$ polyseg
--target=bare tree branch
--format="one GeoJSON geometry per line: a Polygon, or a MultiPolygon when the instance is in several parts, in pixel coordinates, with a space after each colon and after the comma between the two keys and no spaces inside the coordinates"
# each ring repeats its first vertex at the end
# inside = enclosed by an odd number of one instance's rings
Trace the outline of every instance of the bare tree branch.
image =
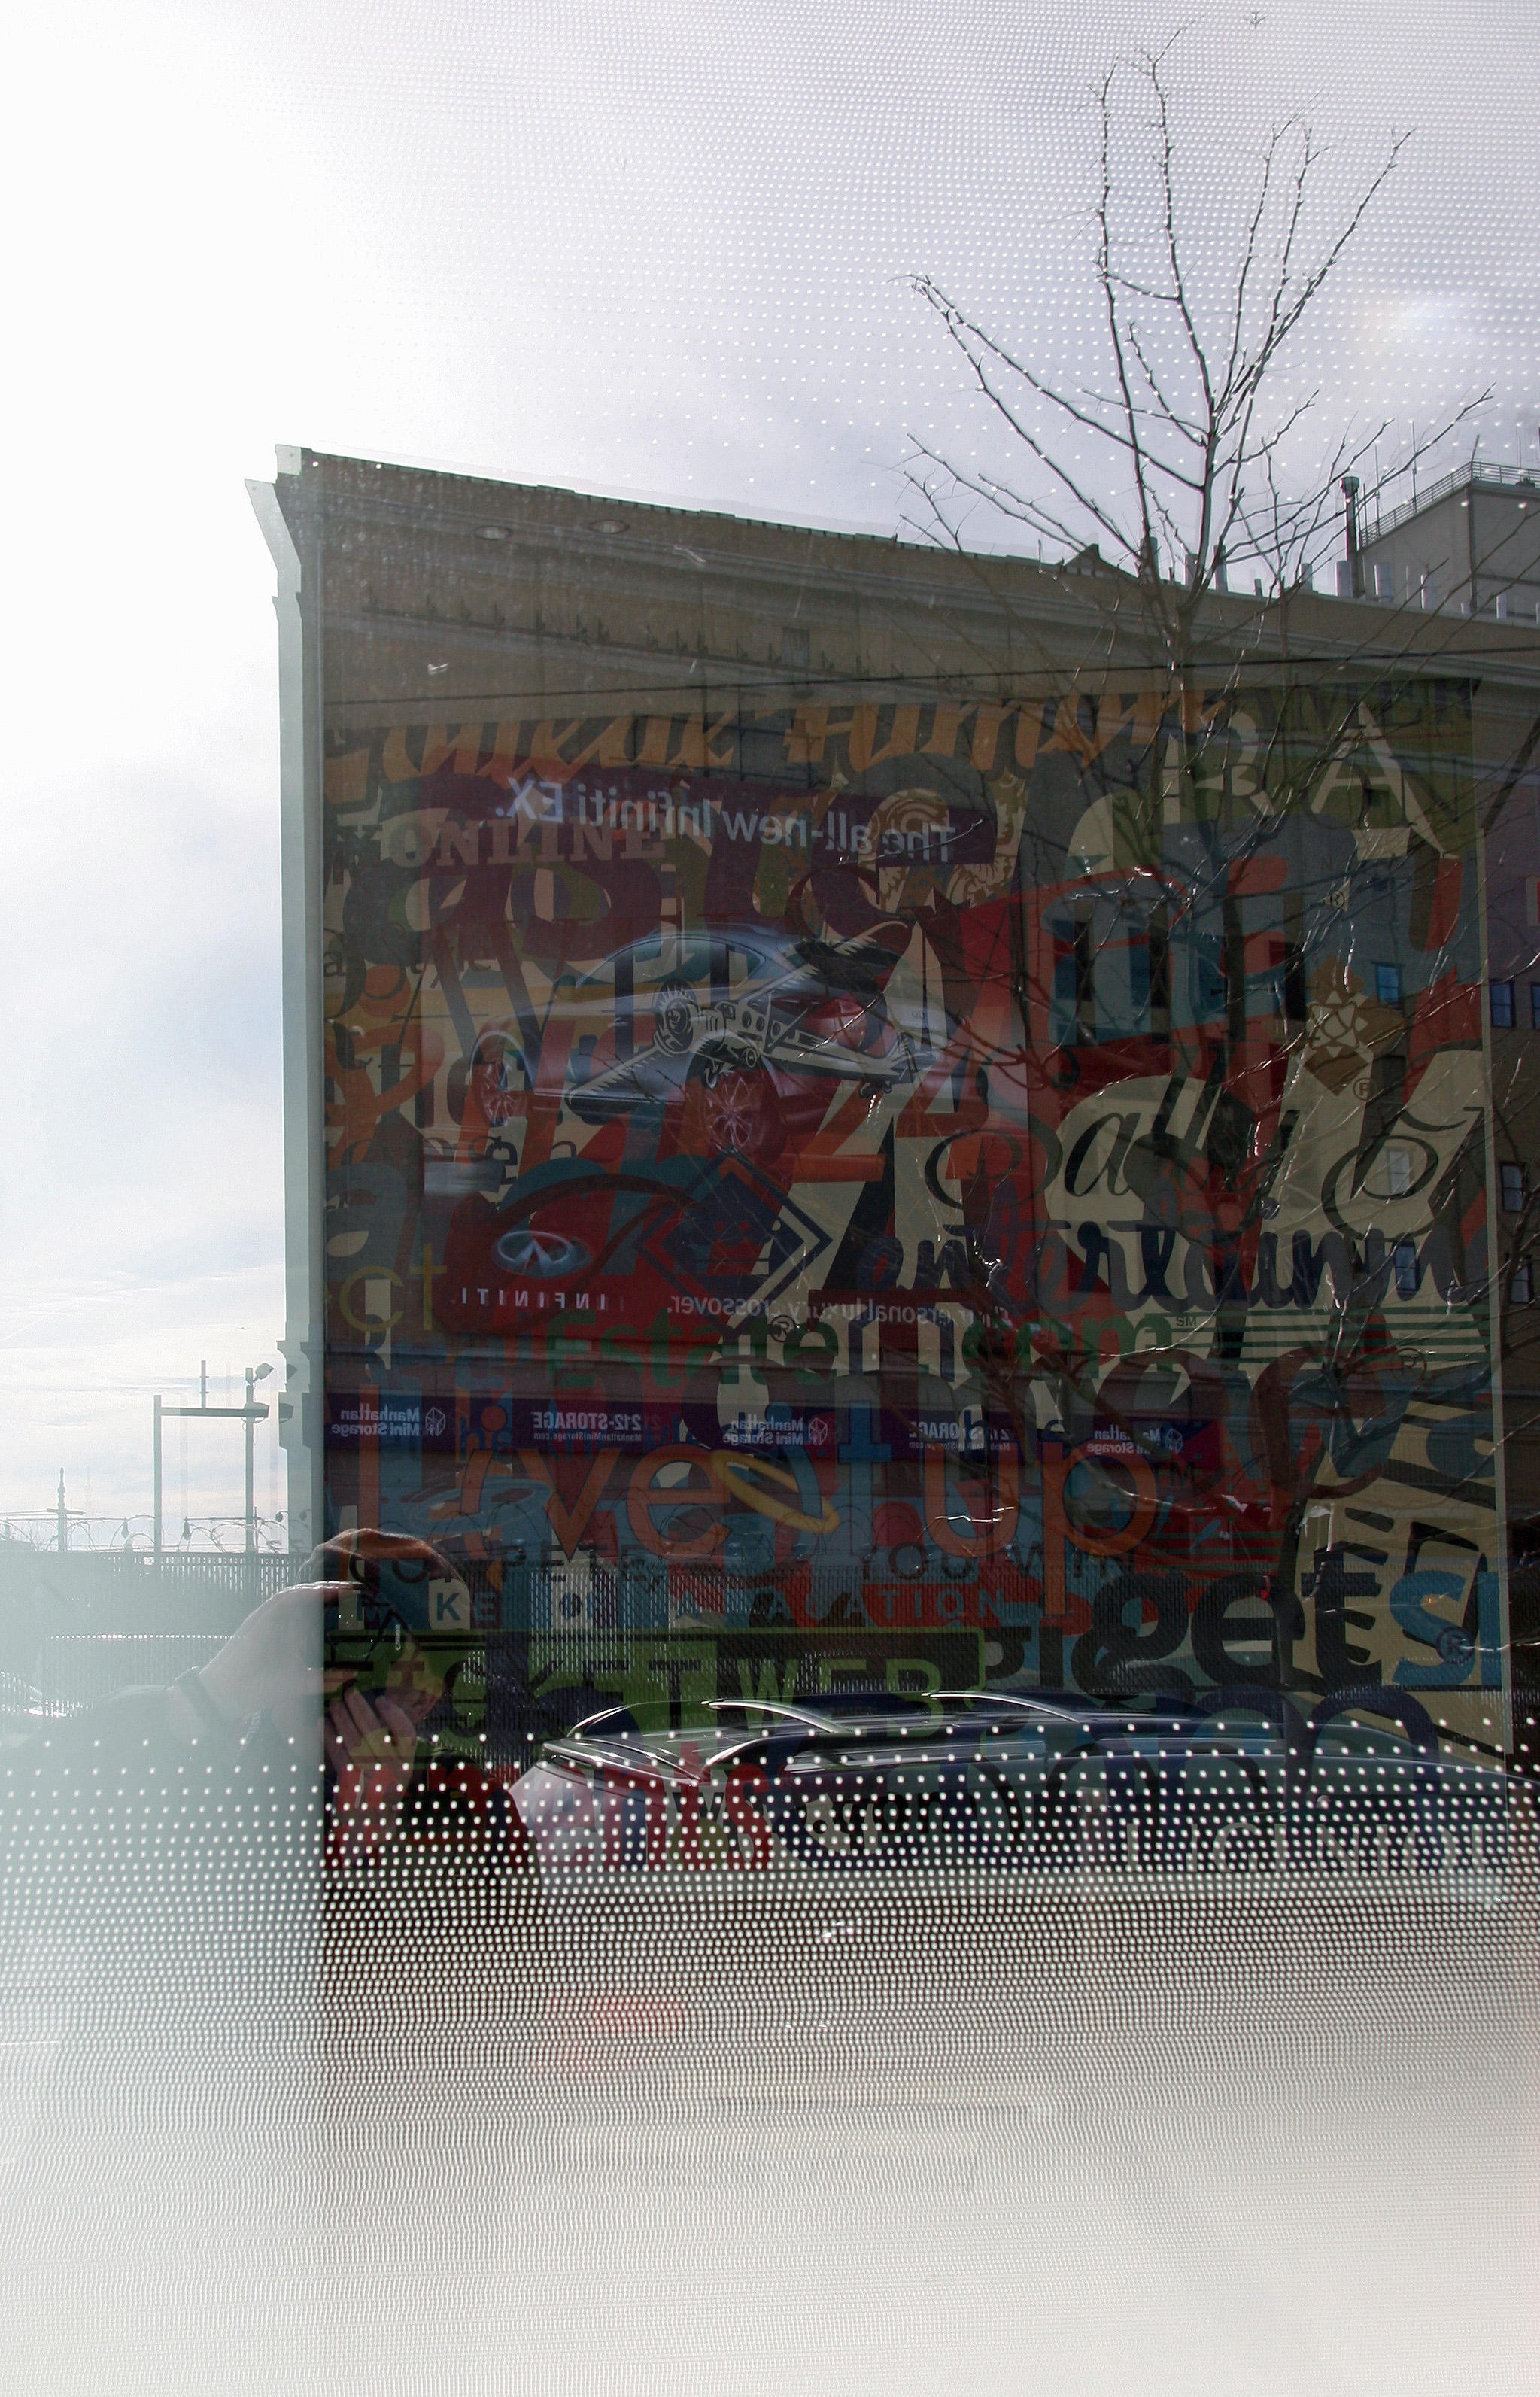
{"type": "MultiPolygon", "coordinates": [[[[1197,605],[1215,585],[1221,561],[1263,568],[1270,592],[1285,591],[1313,569],[1336,512],[1336,484],[1366,456],[1386,430],[1339,435],[1325,473],[1319,461],[1293,490],[1283,463],[1320,401],[1319,389],[1296,395],[1279,385],[1280,354],[1336,272],[1403,154],[1410,136],[1392,129],[1385,154],[1314,257],[1303,258],[1306,211],[1325,153],[1301,116],[1274,123],[1256,161],[1216,341],[1197,301],[1182,208],[1183,154],[1173,98],[1172,64],[1183,33],[1163,44],[1112,61],[1095,86],[1098,132],[1092,261],[1106,374],[1068,382],[1004,341],[927,274],[912,277],[914,291],[936,312],[995,420],[1056,490],[1057,504],[990,470],[954,475],[957,491],[1075,552],[1091,529],[1139,574],[1152,631],[1172,664],[1189,645],[1197,605]],[[1104,448],[1103,473],[1029,421],[1017,392],[1104,448]],[[1163,579],[1156,564],[1162,542],[1172,554],[1172,580],[1163,579]]],[[[1391,472],[1402,474],[1480,403],[1467,400],[1391,472]]],[[[950,462],[916,445],[944,473],[950,462]]]]}

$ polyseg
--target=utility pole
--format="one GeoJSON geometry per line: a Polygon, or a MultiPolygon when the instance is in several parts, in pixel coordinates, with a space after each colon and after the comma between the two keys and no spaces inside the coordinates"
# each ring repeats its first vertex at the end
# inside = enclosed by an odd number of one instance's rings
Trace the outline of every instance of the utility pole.
{"type": "MultiPolygon", "coordinates": [[[[246,1552],[248,1559],[255,1556],[254,1466],[254,1431],[256,1416],[254,1410],[254,1370],[248,1366],[246,1370],[245,1438],[245,1513],[246,1552]]],[[[267,1410],[264,1404],[261,1412],[265,1418],[267,1410]]]]}
{"type": "MultiPolygon", "coordinates": [[[[246,1369],[246,1400],[241,1407],[210,1407],[208,1402],[207,1359],[200,1362],[200,1404],[195,1407],[167,1407],[158,1393],[154,1399],[154,1550],[158,1560],[163,1547],[163,1483],[162,1428],[164,1417],[242,1420],[245,1426],[246,1504],[245,1518],[248,1593],[254,1577],[256,1548],[254,1494],[254,1427],[257,1421],[265,1419],[270,1412],[268,1405],[254,1399],[255,1384],[274,1372],[270,1363],[246,1369]]],[[[62,1474],[60,1478],[60,1520],[62,1525],[62,1474]]]]}

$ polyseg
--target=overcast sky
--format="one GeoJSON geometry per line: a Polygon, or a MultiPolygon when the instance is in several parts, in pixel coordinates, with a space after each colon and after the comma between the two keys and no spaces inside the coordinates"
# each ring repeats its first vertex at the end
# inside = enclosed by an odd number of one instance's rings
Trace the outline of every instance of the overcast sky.
{"type": "MultiPolygon", "coordinates": [[[[6,743],[10,1135],[0,1153],[0,1515],[50,1508],[60,1466],[100,1544],[125,1511],[148,1525],[151,1399],[272,1356],[281,1329],[275,663],[271,569],[242,482],[270,473],[275,441],[891,530],[911,434],[963,454],[978,435],[952,359],[904,278],[928,270],[1009,335],[1070,360],[1085,343],[1092,78],[1105,60],[1173,19],[1123,0],[216,0],[198,6],[51,1],[10,37],[7,155],[9,741],[6,743]]],[[[1332,411],[1413,420],[1490,382],[1482,454],[1540,456],[1535,125],[1540,122],[1540,16],[1532,0],[1226,0],[1198,17],[1183,74],[1195,227],[1219,225],[1268,119],[1302,108],[1329,142],[1328,197],[1372,173],[1393,125],[1417,136],[1298,361],[1332,411]]],[[[240,1510],[240,1440],[194,1426],[187,1497],[194,1512],[240,1510]]],[[[167,1440],[167,1514],[182,1506],[176,1435],[167,1440]]]]}

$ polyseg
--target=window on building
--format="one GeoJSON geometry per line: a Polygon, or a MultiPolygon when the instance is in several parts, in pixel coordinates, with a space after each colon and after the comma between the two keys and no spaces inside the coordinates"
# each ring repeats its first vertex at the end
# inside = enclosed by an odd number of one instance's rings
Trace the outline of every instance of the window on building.
{"type": "Polygon", "coordinates": [[[1411,1195],[1413,1175],[1411,1151],[1403,1145],[1390,1143],[1386,1151],[1386,1167],[1388,1193],[1393,1198],[1411,1195]]]}
{"type": "Polygon", "coordinates": [[[1399,1006],[1401,998],[1400,970],[1397,964],[1377,964],[1374,969],[1377,999],[1381,1005],[1399,1006]]]}
{"type": "Polygon", "coordinates": [[[1420,1278],[1416,1249],[1413,1240],[1406,1238],[1396,1244],[1392,1255],[1396,1287],[1399,1294],[1404,1297],[1415,1296],[1418,1289],[1420,1278]]]}
{"type": "Polygon", "coordinates": [[[1303,901],[1298,891],[1284,895],[1283,915],[1284,944],[1282,995],[1284,1016],[1290,1024],[1303,1024],[1307,1019],[1308,1001],[1304,930],[1303,901]]]}
{"type": "Polygon", "coordinates": [[[1164,908],[1152,911],[1147,927],[1148,996],[1151,1035],[1156,1038],[1169,1037],[1171,1026],[1172,997],[1172,969],[1170,922],[1164,908]]]}
{"type": "Polygon", "coordinates": [[[1533,1287],[1532,1265],[1530,1258],[1526,1255],[1519,1261],[1513,1271],[1510,1286],[1510,1296],[1516,1303],[1527,1305],[1533,1302],[1533,1287]]]}
{"type": "Polygon", "coordinates": [[[1540,1029],[1540,983],[1531,983],[1530,991],[1532,1028],[1540,1029]]]}
{"type": "Polygon", "coordinates": [[[1073,932],[1075,1027],[1077,1041],[1092,1042],[1097,1038],[1097,1024],[1094,970],[1094,939],[1092,919],[1086,914],[1075,918],[1073,932]]]}
{"type": "Polygon", "coordinates": [[[1494,1028],[1513,1028],[1515,1022],[1515,1000],[1513,981],[1493,979],[1490,984],[1490,1002],[1491,1023],[1494,1028]]]}
{"type": "Polygon", "coordinates": [[[1505,1212],[1516,1213],[1521,1212],[1525,1202],[1525,1169],[1519,1163],[1505,1160],[1500,1167],[1501,1202],[1505,1212]]]}
{"type": "Polygon", "coordinates": [[[1245,939],[1239,900],[1225,899],[1223,908],[1222,971],[1224,976],[1226,1025],[1229,1040],[1239,1048],[1248,1036],[1245,939]]]}

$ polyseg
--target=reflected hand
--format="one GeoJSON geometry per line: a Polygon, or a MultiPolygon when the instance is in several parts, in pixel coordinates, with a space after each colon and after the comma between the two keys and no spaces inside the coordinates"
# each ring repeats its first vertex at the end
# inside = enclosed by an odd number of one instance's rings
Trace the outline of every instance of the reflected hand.
{"type": "Polygon", "coordinates": [[[324,1734],[327,1757],[336,1774],[336,1812],[340,1823],[347,1822],[355,1832],[369,1839],[393,1826],[408,1784],[416,1748],[416,1726],[406,1711],[383,1692],[372,1703],[352,1686],[335,1699],[328,1710],[324,1734]]]}
{"type": "Polygon", "coordinates": [[[343,1845],[371,1848],[396,1825],[411,1775],[421,1722],[436,1701],[441,1682],[426,1658],[409,1641],[396,1655],[385,1688],[368,1696],[350,1681],[331,1696],[324,1725],[326,1756],[334,1772],[333,1838],[343,1845]]]}
{"type": "MultiPolygon", "coordinates": [[[[414,1537],[365,1529],[344,1533],[316,1548],[309,1561],[310,1578],[285,1587],[252,1612],[197,1675],[216,1712],[232,1727],[248,1716],[268,1714],[281,1736],[296,1738],[314,1724],[323,1692],[322,1656],[324,1612],[384,1566],[408,1564],[448,1574],[451,1569],[438,1552],[414,1537]]],[[[192,1712],[188,1717],[189,1735],[205,1727],[192,1712]]],[[[413,1718],[418,1721],[436,1694],[436,1685],[413,1718]]]]}
{"type": "Polygon", "coordinates": [[[317,1582],[286,1587],[253,1611],[222,1647],[200,1669],[198,1677],[216,1710],[232,1725],[249,1715],[269,1714],[282,1735],[297,1735],[307,1721],[313,1723],[316,1705],[322,1694],[322,1644],[324,1608],[337,1603],[343,1585],[317,1582]]]}

